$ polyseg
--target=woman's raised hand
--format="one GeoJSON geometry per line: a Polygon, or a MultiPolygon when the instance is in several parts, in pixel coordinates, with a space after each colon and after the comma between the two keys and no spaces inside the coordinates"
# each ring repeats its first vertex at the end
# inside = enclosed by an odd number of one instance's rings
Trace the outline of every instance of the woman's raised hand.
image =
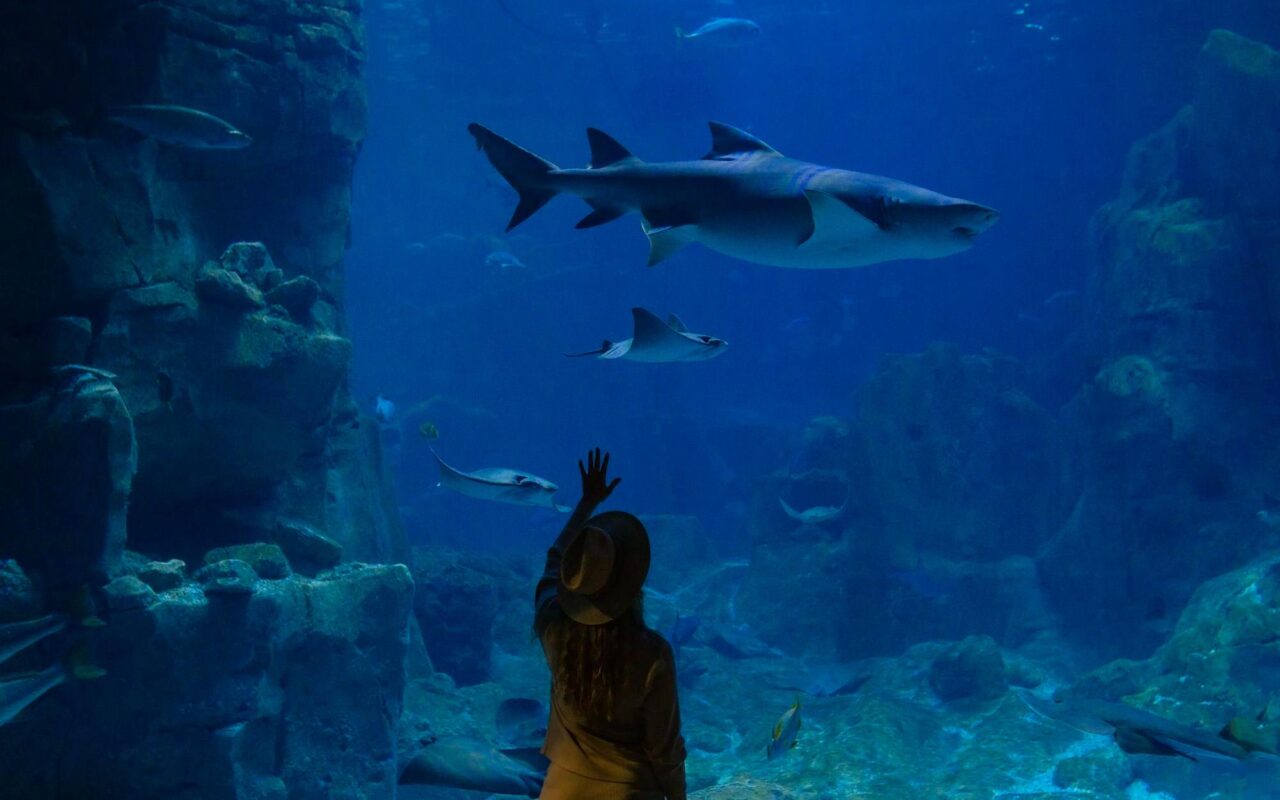
{"type": "Polygon", "coordinates": [[[621,478],[616,478],[610,482],[607,478],[607,472],[610,456],[608,452],[602,453],[598,447],[588,452],[586,465],[580,460],[578,464],[582,482],[582,496],[583,502],[593,505],[598,505],[606,500],[620,482],[621,478]]]}

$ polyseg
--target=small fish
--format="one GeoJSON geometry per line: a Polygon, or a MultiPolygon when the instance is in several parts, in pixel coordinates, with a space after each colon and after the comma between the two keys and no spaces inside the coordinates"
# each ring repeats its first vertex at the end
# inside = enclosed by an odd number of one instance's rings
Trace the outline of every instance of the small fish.
{"type": "Polygon", "coordinates": [[[1074,289],[1057,290],[1043,301],[1043,305],[1049,307],[1056,305],[1075,298],[1079,295],[1079,291],[1074,289]]]}
{"type": "Polygon", "coordinates": [[[674,31],[680,40],[698,39],[725,46],[740,46],[753,41],[758,38],[762,31],[759,25],[750,19],[727,17],[711,19],[692,32],[688,34],[678,27],[674,31]]]}
{"type": "Polygon", "coordinates": [[[422,438],[427,441],[434,441],[438,439],[440,434],[436,424],[429,422],[424,422],[419,427],[419,432],[422,438]]]}
{"type": "Polygon", "coordinates": [[[250,137],[224,120],[200,110],[174,105],[157,104],[124,106],[111,109],[106,115],[108,119],[166,144],[192,149],[238,149],[246,147],[253,141],[250,137]]]}
{"type": "Polygon", "coordinates": [[[104,670],[90,664],[82,649],[74,652],[65,663],[55,663],[41,672],[24,674],[0,681],[0,726],[6,725],[45,694],[70,679],[79,680],[95,679],[106,674],[104,670]]]}
{"type": "Polygon", "coordinates": [[[391,421],[395,413],[395,404],[390,400],[380,394],[375,398],[374,415],[378,422],[387,423],[391,421]]]}
{"type": "Polygon", "coordinates": [[[778,497],[779,503],[788,517],[804,524],[817,525],[834,520],[841,516],[845,510],[847,503],[847,497],[840,507],[824,506],[816,506],[808,508],[802,511],[798,511],[789,505],[783,498],[778,497]]]}
{"type": "Polygon", "coordinates": [[[1257,518],[1269,527],[1276,528],[1280,527],[1280,502],[1275,497],[1268,493],[1264,493],[1262,500],[1262,507],[1257,513],[1257,518]]]}
{"type": "Polygon", "coordinates": [[[526,265],[517,257],[512,253],[505,251],[498,251],[489,254],[485,260],[486,267],[492,268],[505,271],[515,269],[520,270],[527,269],[526,265]]]}
{"type": "Polygon", "coordinates": [[[65,630],[68,624],[66,616],[60,614],[51,614],[40,618],[0,625],[0,663],[4,662],[16,654],[44,639],[65,630]]]}
{"type": "Polygon", "coordinates": [[[771,738],[766,751],[767,759],[772,760],[784,754],[797,745],[797,738],[801,725],[800,701],[798,697],[790,708],[778,719],[771,733],[771,738]]]}

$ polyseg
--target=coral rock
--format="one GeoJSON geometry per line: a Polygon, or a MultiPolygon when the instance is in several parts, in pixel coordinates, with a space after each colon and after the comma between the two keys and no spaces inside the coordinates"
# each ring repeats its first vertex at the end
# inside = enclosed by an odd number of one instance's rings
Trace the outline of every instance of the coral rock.
{"type": "Polygon", "coordinates": [[[124,576],[111,581],[104,589],[108,608],[114,612],[124,611],[145,608],[155,602],[156,596],[152,588],[144,582],[133,576],[124,576]]]}
{"type": "Polygon", "coordinates": [[[291,572],[289,563],[280,547],[276,544],[268,543],[254,543],[228,546],[209,551],[203,559],[208,566],[228,559],[235,559],[249,564],[256,574],[263,579],[279,579],[288,577],[291,572]]]}
{"type": "Polygon", "coordinates": [[[935,694],[944,701],[951,701],[969,699],[981,701],[993,700],[1003,695],[1008,687],[1003,657],[995,641],[990,636],[971,636],[953,645],[933,661],[929,671],[929,683],[935,694]]]}
{"type": "Polygon", "coordinates": [[[201,300],[242,310],[256,310],[264,307],[265,303],[261,293],[257,288],[245,283],[243,279],[236,273],[222,268],[206,266],[196,278],[195,284],[196,294],[201,300]]]}
{"type": "Polygon", "coordinates": [[[209,564],[197,571],[195,577],[202,585],[206,595],[250,595],[256,590],[257,577],[252,567],[244,561],[232,558],[209,564]]]}
{"type": "Polygon", "coordinates": [[[268,303],[279,305],[287,309],[294,319],[302,322],[309,321],[311,310],[320,295],[320,285],[307,276],[299,276],[279,284],[266,293],[265,298],[268,303]]]}
{"type": "Polygon", "coordinates": [[[293,563],[321,569],[332,567],[341,561],[343,553],[343,546],[309,525],[295,520],[281,520],[276,525],[273,533],[276,542],[293,563]]]}
{"type": "Polygon", "coordinates": [[[161,592],[176,588],[182,585],[185,579],[185,563],[178,559],[174,559],[162,562],[151,561],[145,564],[136,573],[136,577],[157,592],[161,592]]]}

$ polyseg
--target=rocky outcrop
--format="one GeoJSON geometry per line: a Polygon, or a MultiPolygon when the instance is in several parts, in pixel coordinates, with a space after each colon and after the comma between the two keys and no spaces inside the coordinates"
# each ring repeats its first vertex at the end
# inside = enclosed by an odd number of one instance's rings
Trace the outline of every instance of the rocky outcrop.
{"type": "Polygon", "coordinates": [[[218,560],[203,584],[187,582],[158,593],[130,575],[111,584],[108,625],[90,634],[95,659],[108,672],[104,678],[63,686],[23,713],[21,723],[0,728],[0,770],[5,776],[5,797],[30,798],[54,796],[260,798],[392,797],[397,776],[396,742],[413,587],[405,566],[346,565],[320,578],[259,579],[244,561],[218,560]]]}
{"type": "Polygon", "coordinates": [[[52,385],[29,394],[19,390],[20,400],[10,395],[0,407],[0,440],[6,444],[0,458],[0,515],[5,521],[5,534],[0,537],[0,556],[15,559],[25,570],[41,577],[42,585],[62,601],[86,584],[100,585],[118,570],[127,535],[126,509],[137,466],[137,452],[134,423],[125,402],[108,373],[68,366],[53,376],[52,385]]]}
{"type": "Polygon", "coordinates": [[[1280,386],[1280,306],[1275,269],[1280,222],[1275,187],[1258,178],[1280,159],[1280,56],[1259,43],[1216,30],[1201,51],[1194,102],[1157,133],[1133,146],[1120,196],[1099,211],[1093,225],[1098,265],[1087,296],[1087,346],[1094,376],[1068,408],[1064,425],[1074,442],[1070,462],[1077,490],[1071,515],[1038,559],[1048,590],[1067,623],[1110,652],[1145,653],[1162,641],[1168,616],[1182,606],[1202,581],[1251,559],[1269,534],[1256,515],[1265,493],[1275,493],[1280,451],[1270,433],[1280,421],[1274,399],[1280,386]]]}
{"type": "MultiPolygon", "coordinates": [[[[364,133],[363,38],[358,2],[168,0],[144,4],[110,0],[88,12],[72,0],[8,6],[0,14],[0,94],[6,101],[0,132],[0,193],[9,212],[0,223],[0,367],[21,379],[4,403],[30,404],[50,387],[49,367],[78,362],[109,371],[137,441],[137,477],[127,495],[129,546],[157,557],[195,561],[210,546],[270,540],[279,519],[296,520],[334,541],[347,559],[406,560],[377,438],[356,413],[345,386],[351,348],[343,334],[341,265],[347,240],[352,168],[364,133]],[[108,120],[112,106],[169,102],[222,116],[253,138],[251,146],[235,150],[191,149],[155,141],[108,120]]],[[[57,492],[27,494],[26,504],[56,503],[57,492]]],[[[24,470],[6,451],[0,470],[24,470]]]]}

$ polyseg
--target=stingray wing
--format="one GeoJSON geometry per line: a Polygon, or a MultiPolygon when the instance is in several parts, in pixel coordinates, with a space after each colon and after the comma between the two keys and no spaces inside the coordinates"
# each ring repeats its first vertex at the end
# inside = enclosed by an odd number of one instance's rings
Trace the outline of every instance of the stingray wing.
{"type": "Polygon", "coordinates": [[[633,308],[634,332],[629,355],[633,360],[652,361],[675,361],[686,355],[692,345],[687,334],[678,331],[652,313],[640,307],[633,308]]]}

